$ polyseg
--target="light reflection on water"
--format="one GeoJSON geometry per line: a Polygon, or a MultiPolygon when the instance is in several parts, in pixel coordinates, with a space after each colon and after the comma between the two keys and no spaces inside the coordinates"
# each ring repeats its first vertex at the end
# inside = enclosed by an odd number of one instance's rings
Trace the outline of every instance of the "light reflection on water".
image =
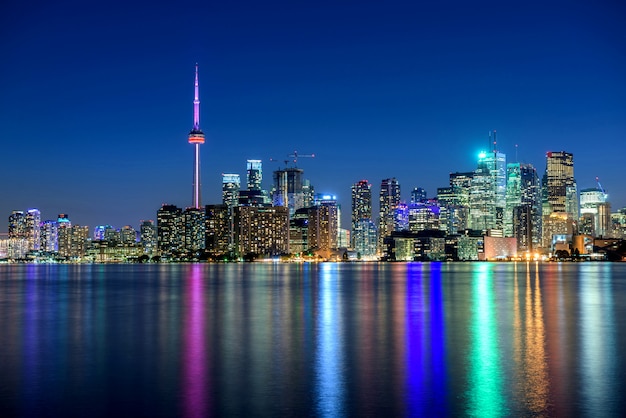
{"type": "Polygon", "coordinates": [[[1,265],[0,273],[0,416],[101,416],[124,415],[167,416],[343,416],[347,415],[388,416],[618,416],[626,407],[626,362],[621,355],[626,347],[626,264],[457,263],[325,264],[292,265],[280,264],[89,266],[1,265]]]}

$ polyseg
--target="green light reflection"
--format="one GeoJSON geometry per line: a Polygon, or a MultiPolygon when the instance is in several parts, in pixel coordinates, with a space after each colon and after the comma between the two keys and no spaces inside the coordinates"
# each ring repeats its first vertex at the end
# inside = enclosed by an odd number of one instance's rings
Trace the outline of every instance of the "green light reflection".
{"type": "Polygon", "coordinates": [[[468,359],[470,367],[469,376],[468,401],[468,416],[493,417],[503,416],[507,413],[502,392],[502,373],[499,355],[496,315],[493,293],[493,284],[491,266],[484,264],[475,270],[472,286],[472,292],[471,339],[472,343],[468,359]]]}

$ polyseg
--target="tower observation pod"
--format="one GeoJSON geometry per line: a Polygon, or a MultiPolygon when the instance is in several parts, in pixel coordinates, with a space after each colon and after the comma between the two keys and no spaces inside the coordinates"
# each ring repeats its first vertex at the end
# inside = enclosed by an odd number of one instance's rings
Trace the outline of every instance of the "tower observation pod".
{"type": "Polygon", "coordinates": [[[188,136],[188,142],[194,145],[195,151],[193,177],[193,202],[192,206],[197,209],[201,209],[201,194],[200,171],[200,162],[199,145],[205,143],[205,136],[199,125],[199,94],[198,71],[198,64],[196,64],[195,69],[194,98],[193,104],[194,112],[194,116],[193,127],[188,136]]]}

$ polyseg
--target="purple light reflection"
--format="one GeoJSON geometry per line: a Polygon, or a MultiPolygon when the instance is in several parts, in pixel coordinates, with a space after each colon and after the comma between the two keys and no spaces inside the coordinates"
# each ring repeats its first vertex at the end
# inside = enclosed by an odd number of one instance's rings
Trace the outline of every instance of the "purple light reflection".
{"type": "Polygon", "coordinates": [[[185,296],[185,303],[186,311],[184,323],[183,376],[183,416],[188,417],[208,417],[209,391],[210,382],[207,374],[208,348],[205,338],[205,303],[202,273],[202,267],[198,265],[191,265],[188,273],[185,296]]]}

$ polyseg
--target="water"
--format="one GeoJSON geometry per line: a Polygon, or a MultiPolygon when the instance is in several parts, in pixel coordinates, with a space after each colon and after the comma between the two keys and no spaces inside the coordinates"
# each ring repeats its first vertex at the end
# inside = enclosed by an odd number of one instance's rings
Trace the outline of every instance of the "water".
{"type": "Polygon", "coordinates": [[[0,265],[0,416],[184,416],[622,416],[626,405],[626,264],[596,263],[545,264],[505,263],[255,264],[162,265],[0,265]]]}

